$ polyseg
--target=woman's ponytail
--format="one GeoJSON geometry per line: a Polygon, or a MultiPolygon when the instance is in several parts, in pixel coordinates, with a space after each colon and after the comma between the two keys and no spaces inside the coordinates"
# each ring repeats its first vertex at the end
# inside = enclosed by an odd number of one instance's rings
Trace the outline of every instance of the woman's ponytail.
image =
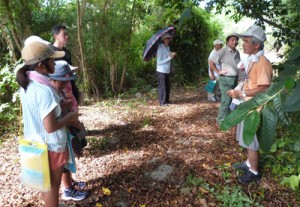
{"type": "Polygon", "coordinates": [[[26,90],[28,85],[30,81],[28,77],[27,73],[31,68],[31,66],[29,65],[25,65],[17,71],[16,78],[17,83],[25,90],[26,90]]]}

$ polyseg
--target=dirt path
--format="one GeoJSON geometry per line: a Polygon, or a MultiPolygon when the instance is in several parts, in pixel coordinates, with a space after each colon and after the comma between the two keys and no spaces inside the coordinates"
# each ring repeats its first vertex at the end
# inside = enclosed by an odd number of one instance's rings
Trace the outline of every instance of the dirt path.
{"type": "MultiPolygon", "coordinates": [[[[139,98],[122,100],[104,101],[100,103],[82,107],[80,119],[84,122],[89,131],[88,142],[88,147],[85,148],[84,155],[78,162],[78,172],[74,177],[87,183],[86,189],[91,191],[92,195],[84,201],[77,203],[60,201],[67,206],[113,206],[118,207],[141,206],[220,206],[217,194],[224,192],[224,185],[234,189],[243,189],[247,196],[253,200],[253,207],[258,200],[261,206],[296,206],[295,196],[289,190],[282,187],[266,173],[260,183],[239,188],[235,178],[238,174],[230,167],[234,162],[242,161],[245,157],[235,141],[234,130],[227,132],[221,132],[214,127],[214,122],[219,104],[206,102],[206,93],[198,89],[176,89],[172,95],[174,103],[166,107],[158,106],[155,99],[145,95],[136,94],[139,98]],[[111,194],[105,193],[103,188],[109,189],[111,194]]],[[[0,147],[0,186],[0,206],[42,206],[41,201],[37,192],[23,188],[18,177],[19,169],[16,139],[10,139],[0,147]]]]}

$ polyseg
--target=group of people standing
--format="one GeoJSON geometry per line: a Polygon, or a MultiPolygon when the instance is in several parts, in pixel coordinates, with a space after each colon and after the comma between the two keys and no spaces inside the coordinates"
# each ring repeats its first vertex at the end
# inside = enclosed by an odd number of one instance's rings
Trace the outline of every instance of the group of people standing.
{"type": "MultiPolygon", "coordinates": [[[[264,56],[264,43],[266,40],[266,36],[264,30],[257,25],[253,25],[248,28],[246,32],[242,34],[232,33],[226,37],[226,44],[224,48],[222,48],[222,40],[214,40],[214,49],[211,53],[208,59],[210,80],[217,80],[221,94],[221,101],[216,120],[216,127],[219,128],[225,118],[235,107],[229,107],[249,100],[257,94],[265,91],[271,84],[273,72],[271,64],[268,59],[264,56]],[[247,59],[241,62],[240,53],[236,48],[241,37],[243,40],[242,48],[244,53],[248,55],[247,59]]],[[[243,170],[244,174],[238,178],[238,181],[243,184],[247,184],[260,179],[261,175],[258,170],[259,151],[259,143],[256,136],[250,145],[244,144],[243,135],[244,121],[237,125],[237,134],[236,134],[239,145],[247,149],[247,160],[240,164],[235,164],[232,166],[236,169],[243,170]]],[[[208,101],[216,101],[217,94],[208,94],[208,101]]]]}
{"type": "MultiPolygon", "coordinates": [[[[271,84],[273,72],[271,64],[268,59],[264,56],[264,43],[266,40],[266,35],[263,29],[256,25],[251,25],[244,34],[231,33],[227,35],[225,48],[223,45],[223,41],[218,39],[214,41],[214,48],[210,54],[208,59],[209,71],[209,76],[211,80],[217,82],[214,93],[208,93],[208,101],[221,101],[216,120],[216,126],[218,129],[227,115],[234,109],[236,105],[249,100],[257,94],[265,91],[271,84]],[[241,37],[243,41],[242,47],[244,53],[248,55],[246,60],[241,61],[240,53],[236,48],[241,37]]],[[[176,57],[176,53],[170,51],[169,44],[172,36],[167,33],[161,37],[161,43],[158,48],[157,55],[157,61],[158,89],[159,102],[161,106],[166,106],[170,101],[170,87],[169,76],[171,64],[171,60],[176,57]]],[[[239,182],[245,184],[258,180],[262,177],[258,170],[259,148],[259,143],[255,135],[253,142],[249,146],[244,143],[243,134],[244,123],[242,121],[237,128],[237,138],[239,145],[247,149],[247,160],[240,164],[234,164],[233,167],[244,171],[244,174],[238,178],[239,182]]]]}
{"type": "Polygon", "coordinates": [[[62,25],[55,25],[52,30],[54,41],[52,44],[36,36],[32,36],[26,39],[22,51],[22,55],[25,65],[17,71],[17,81],[20,86],[20,96],[23,114],[24,130],[24,138],[32,140],[47,143],[48,147],[49,166],[51,181],[51,190],[47,192],[41,192],[45,206],[58,206],[59,198],[59,188],[62,181],[64,189],[61,199],[79,201],[89,197],[89,192],[80,189],[85,186],[85,182],[78,182],[72,179],[72,174],[70,170],[65,167],[68,161],[70,154],[68,148],[68,137],[72,136],[68,128],[73,127],[80,129],[84,128],[83,124],[78,120],[78,102],[80,102],[81,95],[76,86],[74,81],[77,77],[74,73],[71,60],[71,55],[65,46],[68,43],[69,37],[66,26],[62,25]]]}
{"type": "MultiPolygon", "coordinates": [[[[65,47],[68,41],[68,35],[67,28],[63,25],[58,25],[53,28],[54,43],[50,44],[40,38],[28,40],[22,51],[22,58],[26,64],[17,72],[17,81],[21,88],[20,95],[22,105],[24,125],[24,136],[29,139],[36,138],[48,144],[51,181],[51,191],[41,194],[46,206],[58,206],[59,196],[59,188],[62,180],[64,188],[62,199],[79,201],[85,199],[89,194],[79,188],[84,187],[85,183],[73,181],[71,172],[64,167],[68,158],[67,142],[68,132],[67,127],[72,126],[81,127],[78,118],[78,102],[80,98],[80,94],[74,82],[76,76],[72,70],[71,54],[65,47]],[[68,113],[62,113],[67,109],[68,113]]],[[[272,66],[263,54],[264,44],[266,37],[265,32],[259,27],[253,24],[244,34],[231,34],[226,37],[226,46],[222,48],[223,42],[219,40],[214,41],[214,49],[209,57],[210,78],[219,82],[221,101],[216,124],[220,126],[225,117],[230,113],[230,105],[233,98],[247,101],[257,94],[264,91],[270,86],[272,78],[272,66]],[[240,55],[236,48],[241,37],[243,41],[243,47],[244,53],[249,55],[247,61],[240,65],[240,55]],[[241,82],[241,88],[236,88],[239,78],[241,82]]],[[[176,57],[176,53],[170,51],[169,45],[172,36],[167,33],[161,37],[162,43],[158,46],[157,57],[157,67],[159,102],[162,107],[170,103],[170,85],[169,76],[172,59],[176,57]]],[[[237,139],[240,145],[247,149],[247,160],[243,163],[232,166],[245,172],[237,179],[241,183],[249,183],[260,179],[261,175],[258,171],[259,145],[257,138],[248,146],[243,142],[243,122],[237,128],[237,139]]]]}

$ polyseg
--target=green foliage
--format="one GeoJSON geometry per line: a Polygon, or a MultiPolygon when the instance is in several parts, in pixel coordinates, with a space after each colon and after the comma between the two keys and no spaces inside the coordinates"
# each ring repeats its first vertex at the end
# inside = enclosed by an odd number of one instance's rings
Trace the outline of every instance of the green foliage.
{"type": "Polygon", "coordinates": [[[252,1],[244,0],[234,1],[214,0],[210,0],[207,4],[207,10],[211,11],[214,7],[218,13],[225,11],[226,15],[230,15],[235,21],[239,21],[243,16],[249,17],[256,20],[256,23],[262,26],[269,25],[273,27],[271,33],[276,39],[275,46],[280,47],[285,44],[293,45],[295,41],[298,41],[300,37],[300,30],[299,26],[300,20],[300,2],[297,0],[275,0],[277,1],[261,0],[252,1]]]}
{"type": "Polygon", "coordinates": [[[268,152],[270,149],[275,140],[276,128],[278,120],[278,116],[273,106],[267,105],[266,104],[262,110],[262,118],[261,125],[257,133],[258,140],[260,144],[260,148],[266,152],[268,152]]]}
{"type": "Polygon", "coordinates": [[[219,26],[215,23],[209,22],[210,15],[200,8],[198,7],[194,7],[190,8],[188,7],[181,16],[181,20],[175,37],[174,36],[173,50],[177,52],[177,57],[175,61],[178,69],[176,72],[188,80],[194,80],[199,75],[207,74],[207,58],[209,53],[212,49],[212,44],[213,39],[217,37],[218,33],[219,26]],[[187,11],[189,11],[187,16],[187,11]],[[185,15],[185,18],[182,17],[185,15]]]}
{"type": "Polygon", "coordinates": [[[17,67],[19,63],[17,63],[13,65],[6,65],[0,69],[0,98],[1,96],[0,103],[0,130],[1,134],[3,134],[13,130],[17,130],[14,128],[19,126],[20,125],[15,125],[14,122],[16,123],[19,110],[20,110],[18,100],[18,93],[17,91],[19,87],[15,80],[15,69],[19,67],[17,67]]]}
{"type": "Polygon", "coordinates": [[[203,179],[199,177],[195,177],[191,174],[190,173],[187,177],[187,183],[190,185],[196,186],[200,186],[204,181],[203,179]]]}
{"type": "Polygon", "coordinates": [[[246,117],[244,121],[243,139],[244,139],[245,144],[249,146],[252,142],[256,133],[256,131],[260,122],[260,116],[258,112],[254,110],[255,111],[250,112],[246,117]]]}
{"type": "Polygon", "coordinates": [[[281,183],[282,184],[284,185],[288,185],[294,190],[300,189],[299,188],[300,174],[299,176],[293,175],[289,176],[291,177],[284,177],[281,183]]]}
{"type": "Polygon", "coordinates": [[[263,158],[265,165],[264,163],[265,168],[270,169],[274,176],[280,179],[282,184],[292,188],[294,190],[299,189],[299,185],[298,180],[299,182],[300,168],[300,141],[298,137],[300,132],[299,123],[297,120],[296,116],[292,116],[292,121],[288,128],[281,126],[279,127],[278,131],[281,132],[281,135],[275,142],[272,146],[269,154],[263,154],[263,158]]]}
{"type": "Polygon", "coordinates": [[[262,206],[254,199],[247,195],[240,186],[228,187],[230,186],[225,186],[221,193],[217,196],[218,200],[222,203],[221,204],[220,206],[225,207],[229,206],[242,207],[262,206]]]}
{"type": "Polygon", "coordinates": [[[292,112],[299,111],[300,109],[300,85],[298,85],[298,86],[294,88],[291,95],[287,97],[285,102],[283,106],[286,109],[284,110],[288,112],[292,112]]]}
{"type": "MultiPolygon", "coordinates": [[[[188,185],[189,186],[194,187],[198,187],[203,190],[199,190],[199,197],[203,197],[202,193],[209,193],[210,196],[214,196],[220,203],[219,202],[218,206],[228,207],[226,206],[238,206],[242,207],[247,206],[263,206],[261,205],[260,205],[258,199],[259,199],[256,194],[251,194],[247,195],[244,191],[241,186],[237,185],[229,186],[230,185],[214,184],[208,184],[205,180],[200,177],[192,176],[194,175],[190,174],[187,177],[186,181],[188,185]]],[[[229,178],[231,177],[231,173],[227,171],[223,171],[225,172],[222,172],[222,178],[230,180],[229,178]]],[[[190,189],[182,189],[182,192],[189,191],[185,193],[189,193],[190,189]]],[[[220,168],[227,168],[227,166],[220,166],[220,168]]]]}

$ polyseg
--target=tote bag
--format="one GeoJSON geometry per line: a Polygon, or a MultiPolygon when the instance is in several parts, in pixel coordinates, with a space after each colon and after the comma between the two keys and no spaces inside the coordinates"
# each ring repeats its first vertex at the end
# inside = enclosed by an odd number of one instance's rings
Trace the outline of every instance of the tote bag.
{"type": "Polygon", "coordinates": [[[28,187],[44,192],[50,191],[51,189],[50,171],[49,167],[48,152],[48,148],[46,143],[44,143],[23,139],[19,139],[19,149],[21,160],[20,158],[21,164],[21,179],[23,184],[28,187]]]}
{"type": "Polygon", "coordinates": [[[205,87],[205,90],[210,93],[213,93],[214,91],[215,86],[216,84],[216,80],[209,80],[209,81],[205,87]]]}

